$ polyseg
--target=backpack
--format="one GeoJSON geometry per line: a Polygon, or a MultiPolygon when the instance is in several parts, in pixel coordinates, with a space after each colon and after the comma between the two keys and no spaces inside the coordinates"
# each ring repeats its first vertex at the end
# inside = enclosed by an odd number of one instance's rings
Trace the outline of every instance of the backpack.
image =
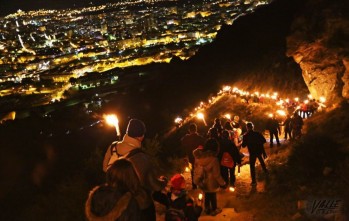
{"type": "Polygon", "coordinates": [[[181,209],[177,209],[170,207],[172,208],[167,209],[165,215],[165,221],[186,221],[187,219],[183,210],[181,209]]]}
{"type": "Polygon", "coordinates": [[[221,159],[221,165],[226,167],[231,168],[234,166],[234,161],[232,157],[228,152],[224,152],[221,159]]]}

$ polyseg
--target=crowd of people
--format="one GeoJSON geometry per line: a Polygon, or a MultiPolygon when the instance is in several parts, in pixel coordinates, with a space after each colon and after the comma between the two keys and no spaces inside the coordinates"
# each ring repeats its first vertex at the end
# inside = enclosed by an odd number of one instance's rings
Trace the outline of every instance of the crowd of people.
{"type": "MultiPolygon", "coordinates": [[[[154,200],[166,206],[165,220],[183,220],[196,221],[202,213],[213,216],[221,213],[222,209],[217,207],[217,194],[219,190],[235,187],[236,178],[235,173],[236,167],[240,167],[244,156],[241,152],[241,148],[247,147],[249,154],[249,158],[251,181],[251,186],[257,186],[255,165],[257,158],[265,174],[269,175],[264,160],[267,156],[264,147],[266,140],[262,133],[254,131],[254,126],[252,122],[242,123],[237,115],[231,120],[227,120],[223,125],[220,118],[216,118],[213,124],[205,135],[199,135],[196,123],[190,123],[187,134],[181,138],[181,147],[185,151],[187,162],[191,164],[192,189],[199,189],[204,193],[202,198],[192,199],[187,193],[185,178],[180,174],[176,174],[169,179],[161,174],[154,165],[150,155],[143,151],[141,147],[146,130],[144,123],[137,119],[131,119],[128,124],[126,133],[121,141],[113,142],[107,149],[103,162],[103,169],[106,174],[106,179],[105,183],[94,188],[90,192],[85,205],[85,214],[88,220],[93,221],[109,220],[118,221],[137,221],[141,220],[156,221],[156,214],[154,200]],[[166,186],[170,185],[169,192],[164,192],[166,186]]],[[[270,118],[266,127],[270,134],[270,148],[273,144],[274,136],[279,147],[280,141],[278,136],[281,132],[280,126],[284,126],[285,139],[289,138],[300,138],[303,123],[302,119],[296,112],[292,117],[288,116],[284,122],[280,124],[275,118],[270,118]]]]}

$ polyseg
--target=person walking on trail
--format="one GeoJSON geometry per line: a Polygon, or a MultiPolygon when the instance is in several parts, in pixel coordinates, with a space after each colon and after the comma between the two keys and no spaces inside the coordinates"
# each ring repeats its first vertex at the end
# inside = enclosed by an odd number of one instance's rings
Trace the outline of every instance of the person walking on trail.
{"type": "Polygon", "coordinates": [[[120,158],[125,158],[129,160],[132,164],[140,181],[142,187],[146,193],[146,200],[140,204],[141,210],[141,216],[142,220],[155,221],[156,219],[155,205],[152,199],[152,194],[156,191],[160,191],[167,185],[167,180],[164,176],[160,176],[159,172],[152,162],[153,162],[151,156],[144,152],[141,148],[141,144],[143,140],[146,131],[145,124],[141,121],[137,119],[131,119],[128,124],[126,133],[123,138],[121,142],[114,143],[110,145],[105,155],[103,163],[103,169],[108,172],[109,167],[114,163],[110,162],[113,154],[120,158]]]}
{"type": "Polygon", "coordinates": [[[249,152],[250,170],[251,178],[252,180],[251,185],[256,185],[256,183],[255,164],[257,157],[265,173],[268,174],[268,171],[264,162],[264,158],[268,157],[267,156],[264,149],[264,143],[266,143],[266,140],[263,135],[259,132],[254,131],[254,127],[252,123],[250,122],[246,124],[246,127],[247,131],[243,136],[242,148],[247,146],[249,152]]]}
{"type": "Polygon", "coordinates": [[[193,150],[195,150],[199,145],[203,146],[205,142],[205,138],[198,134],[197,129],[197,125],[194,123],[193,123],[189,125],[189,133],[182,137],[181,142],[182,148],[183,148],[185,152],[189,162],[192,166],[191,172],[192,184],[192,188],[195,189],[197,188],[193,181],[195,161],[194,162],[193,150]]]}
{"type": "Polygon", "coordinates": [[[235,181],[236,179],[235,174],[235,170],[236,166],[241,164],[241,158],[240,153],[238,149],[230,138],[230,136],[229,131],[225,130],[222,133],[222,138],[220,141],[220,151],[218,155],[219,162],[221,162],[221,174],[226,183],[229,183],[230,186],[235,186],[235,181]]]}
{"type": "Polygon", "coordinates": [[[227,187],[227,184],[222,177],[220,171],[220,165],[216,156],[219,148],[219,145],[216,139],[208,139],[203,147],[200,147],[194,150],[193,153],[195,160],[194,182],[198,187],[204,191],[205,199],[204,201],[205,211],[206,214],[214,216],[222,212],[222,209],[217,207],[217,197],[216,193],[220,187],[224,189],[227,187]]]}
{"type": "Polygon", "coordinates": [[[286,140],[289,139],[287,138],[292,139],[291,132],[291,124],[290,126],[291,119],[290,115],[287,115],[287,117],[283,124],[281,125],[284,126],[284,139],[286,140]]]}
{"type": "Polygon", "coordinates": [[[202,211],[202,203],[200,199],[196,200],[189,196],[186,189],[186,182],[184,177],[180,174],[176,174],[171,177],[170,182],[170,191],[166,193],[161,192],[159,197],[157,201],[165,206],[166,206],[165,221],[197,221],[202,211]]]}
{"type": "Polygon", "coordinates": [[[273,143],[274,137],[274,135],[277,143],[277,147],[278,146],[282,145],[280,143],[278,134],[281,134],[280,126],[278,121],[277,120],[274,115],[268,119],[267,126],[267,130],[269,131],[270,139],[270,145],[271,149],[273,147],[273,143]]]}
{"type": "Polygon", "coordinates": [[[220,118],[215,118],[214,123],[212,127],[212,128],[216,128],[218,135],[219,136],[221,136],[221,134],[223,130],[223,126],[222,126],[220,118]]]}
{"type": "Polygon", "coordinates": [[[144,199],[144,191],[142,190],[140,182],[134,169],[132,163],[125,159],[120,159],[115,162],[107,172],[107,182],[104,184],[96,187],[91,190],[85,205],[85,213],[87,220],[92,221],[108,220],[115,221],[141,221],[141,211],[138,203],[139,199],[144,199]]]}
{"type": "Polygon", "coordinates": [[[294,114],[292,118],[291,119],[290,125],[292,137],[294,139],[300,139],[302,133],[301,132],[303,125],[303,119],[296,113],[298,112],[294,112],[294,114]]]}

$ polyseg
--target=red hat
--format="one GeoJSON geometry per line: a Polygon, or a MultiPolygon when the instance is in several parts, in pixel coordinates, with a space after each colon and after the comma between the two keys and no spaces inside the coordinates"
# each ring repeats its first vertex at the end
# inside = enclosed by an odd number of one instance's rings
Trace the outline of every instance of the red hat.
{"type": "Polygon", "coordinates": [[[185,178],[180,174],[175,174],[171,179],[170,181],[172,189],[177,190],[181,190],[185,188],[185,178]]]}

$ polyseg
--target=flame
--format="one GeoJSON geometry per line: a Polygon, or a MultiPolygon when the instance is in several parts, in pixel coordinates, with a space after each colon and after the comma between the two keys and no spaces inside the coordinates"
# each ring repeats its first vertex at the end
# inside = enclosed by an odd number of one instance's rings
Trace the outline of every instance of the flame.
{"type": "Polygon", "coordinates": [[[200,119],[204,119],[204,114],[202,113],[197,113],[197,118],[200,119]]]}
{"type": "Polygon", "coordinates": [[[199,193],[198,197],[199,198],[197,199],[201,201],[203,198],[203,194],[201,193],[199,193]]]}
{"type": "Polygon", "coordinates": [[[229,86],[223,86],[223,91],[226,92],[230,91],[231,89],[231,87],[229,86]]]}
{"type": "Polygon", "coordinates": [[[120,136],[121,132],[120,134],[119,121],[116,115],[114,114],[108,114],[110,115],[105,115],[104,117],[106,121],[109,125],[114,126],[116,129],[117,136],[120,136]]]}
{"type": "Polygon", "coordinates": [[[225,117],[226,118],[230,120],[231,120],[231,115],[228,113],[224,115],[225,117]]]}
{"type": "Polygon", "coordinates": [[[286,116],[286,112],[283,110],[278,110],[275,112],[281,116],[286,116]]]}

